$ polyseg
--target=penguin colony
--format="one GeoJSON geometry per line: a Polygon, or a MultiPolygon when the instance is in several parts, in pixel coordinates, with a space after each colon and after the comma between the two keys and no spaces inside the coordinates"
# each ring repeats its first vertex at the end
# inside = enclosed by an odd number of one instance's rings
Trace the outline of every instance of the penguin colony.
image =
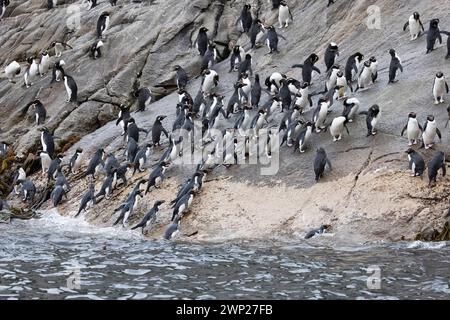
{"type": "MultiPolygon", "coordinates": [[[[128,186],[127,173],[144,172],[149,169],[148,160],[154,148],[163,148],[162,136],[168,140],[168,146],[157,164],[150,168],[148,178],[140,180],[115,211],[117,217],[114,224],[122,223],[125,228],[143,197],[155,188],[160,188],[172,163],[181,156],[183,137],[173,134],[179,128],[191,133],[194,128],[194,119],[201,119],[203,138],[197,142],[202,147],[215,142],[210,133],[219,118],[232,119],[230,127],[233,131],[224,130],[223,148],[232,147],[231,155],[224,154],[225,168],[237,163],[238,155],[248,156],[248,140],[258,138],[259,130],[267,125],[269,116],[277,112],[285,114],[278,128],[281,144],[301,153],[311,150],[314,135],[328,132],[336,143],[350,135],[349,124],[361,120],[359,116],[364,114],[367,127],[367,138],[376,135],[382,109],[376,102],[365,110],[360,110],[360,102],[355,95],[371,88],[378,80],[378,62],[375,56],[366,58],[362,53],[356,52],[348,57],[344,66],[337,64],[339,45],[333,42],[328,45],[324,57],[326,69],[322,70],[316,65],[320,58],[312,52],[303,63],[291,66],[302,69],[302,81],[274,72],[261,83],[259,74],[254,74],[251,51],[267,46],[267,54],[278,54],[280,38],[285,40],[275,29],[291,28],[295,21],[287,1],[271,1],[273,10],[278,10],[278,26],[266,25],[252,15],[251,6],[245,3],[236,24],[248,37],[251,47],[248,52],[241,46],[235,45],[229,58],[230,72],[238,73],[234,91],[226,104],[224,96],[216,91],[221,76],[212,68],[222,59],[213,40],[209,38],[207,27],[200,27],[194,46],[201,58],[201,86],[193,99],[186,89],[189,79],[187,72],[179,65],[173,66],[178,92],[177,116],[169,133],[163,123],[166,116],[158,116],[150,130],[138,127],[129,106],[121,105],[116,123],[124,140],[126,161],[122,164],[114,154],[99,148],[89,161],[83,158],[83,149],[77,149],[66,166],[62,164],[65,155],[56,153],[53,134],[45,127],[47,116],[46,108],[38,98],[30,102],[22,109],[23,115],[32,107],[35,112],[35,123],[41,132],[41,150],[37,151],[41,160],[42,174],[54,186],[48,198],[56,208],[67,197],[70,187],[65,175],[74,175],[75,179],[90,179],[88,189],[82,198],[76,217],[93,205],[109,200],[119,186],[128,186]],[[311,92],[314,73],[327,75],[323,91],[311,92]],[[244,139],[244,145],[238,146],[236,134],[250,129],[251,136],[244,139]],[[106,175],[100,189],[96,193],[94,181],[102,172],[106,175]],[[342,103],[342,115],[329,119],[332,107],[336,108],[342,103]],[[140,143],[140,133],[151,134],[151,142],[140,143]],[[263,95],[270,97],[265,104],[259,105],[263,95]],[[312,99],[319,96],[315,107],[312,99]]],[[[419,152],[411,147],[420,143],[424,149],[432,148],[441,133],[433,115],[426,115],[426,121],[421,126],[418,114],[410,112],[404,129],[399,134],[407,136],[409,148],[406,152],[413,177],[422,176],[428,166],[429,185],[436,183],[439,170],[446,174],[445,154],[438,150],[427,166],[419,152]]],[[[65,50],[73,49],[65,42],[53,42],[41,52],[41,57],[28,57],[27,66],[23,74],[24,86],[30,87],[37,78],[52,70],[51,83],[63,81],[67,96],[67,103],[77,103],[77,82],[64,71],[65,61],[60,58],[65,50]],[[50,64],[50,52],[53,48],[56,62],[50,64]]],[[[169,204],[173,210],[171,221],[164,235],[164,239],[172,239],[180,230],[180,222],[201,190],[206,177],[217,167],[216,145],[203,159],[191,177],[181,186],[176,196],[169,204]]],[[[426,32],[418,12],[414,12],[403,27],[404,32],[408,29],[413,42],[426,34],[426,53],[433,51],[438,40],[442,45],[442,35],[448,36],[448,51],[446,59],[450,58],[450,33],[439,29],[439,19],[432,19],[426,32]]],[[[100,59],[109,52],[102,52],[110,24],[111,14],[105,11],[99,15],[94,32],[96,37],[88,53],[92,59],[100,59]]],[[[14,180],[14,192],[24,200],[32,202],[37,192],[36,187],[20,166],[14,180]]],[[[437,105],[443,104],[449,89],[445,75],[439,71],[435,77],[432,89],[433,102],[437,105]]],[[[327,167],[331,170],[331,162],[325,150],[318,145],[313,167],[316,183],[323,177],[327,167]]],[[[385,53],[391,55],[387,85],[396,84],[399,73],[404,72],[401,58],[394,48],[385,53]]],[[[157,200],[138,224],[131,228],[144,230],[154,224],[163,201],[157,200]]],[[[155,99],[149,88],[143,87],[134,92],[137,103],[137,113],[146,110],[155,99]]],[[[21,71],[21,65],[14,60],[5,67],[5,74],[13,84],[21,71]]],[[[306,234],[306,239],[325,232],[330,226],[324,225],[306,234]]],[[[9,0],[0,0],[1,18],[5,16],[9,0]]],[[[0,146],[0,157],[7,154],[10,144],[3,142],[0,146]]],[[[58,7],[56,1],[48,0],[47,5],[50,11],[58,7]]],[[[90,0],[88,11],[97,6],[97,1],[90,0]]],[[[266,147],[265,152],[269,158],[272,152],[266,147]]],[[[328,0],[327,8],[336,2],[328,0]]],[[[112,7],[117,1],[110,1],[112,7]]]]}

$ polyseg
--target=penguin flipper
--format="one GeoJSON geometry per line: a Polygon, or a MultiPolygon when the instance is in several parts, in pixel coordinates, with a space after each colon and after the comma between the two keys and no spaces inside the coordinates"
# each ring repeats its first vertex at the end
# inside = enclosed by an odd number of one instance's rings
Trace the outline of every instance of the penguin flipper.
{"type": "MultiPolygon", "coordinates": [[[[401,136],[403,136],[406,129],[407,129],[407,125],[405,125],[401,132],[401,136]]],[[[420,124],[419,127],[420,129],[420,124]]]]}
{"type": "Polygon", "coordinates": [[[442,136],[440,131],[437,127],[436,129],[436,133],[438,136],[440,140],[442,140],[442,136]]]}
{"type": "Polygon", "coordinates": [[[113,226],[117,225],[123,218],[124,214],[122,213],[121,213],[117,220],[114,222],[113,226]]]}
{"type": "Polygon", "coordinates": [[[303,68],[303,64],[296,64],[291,67],[293,68],[303,68]]]}
{"type": "Polygon", "coordinates": [[[407,31],[406,30],[409,25],[409,21],[407,21],[404,26],[403,29],[403,31],[407,31]]]}

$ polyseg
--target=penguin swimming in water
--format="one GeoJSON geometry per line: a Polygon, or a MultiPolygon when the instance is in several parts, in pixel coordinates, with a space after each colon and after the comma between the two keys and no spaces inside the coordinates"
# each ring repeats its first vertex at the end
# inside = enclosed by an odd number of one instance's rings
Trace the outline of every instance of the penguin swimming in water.
{"type": "Polygon", "coordinates": [[[347,126],[348,120],[345,116],[340,116],[335,118],[334,118],[330,126],[330,133],[333,138],[333,141],[336,142],[341,140],[344,128],[347,132],[349,135],[349,131],[347,126]]]}
{"type": "Polygon", "coordinates": [[[280,0],[279,8],[278,19],[280,26],[280,28],[286,28],[289,26],[289,22],[292,21],[293,23],[293,16],[289,7],[288,6],[286,1],[282,0],[281,2],[280,0]]]}
{"type": "Polygon", "coordinates": [[[314,160],[314,165],[315,181],[318,183],[321,177],[322,179],[325,168],[327,165],[330,171],[333,169],[330,162],[324,149],[322,148],[318,148],[316,152],[316,156],[314,160]]]}
{"type": "Polygon", "coordinates": [[[75,152],[71,158],[69,162],[69,172],[71,172],[73,174],[77,173],[81,166],[82,156],[83,149],[79,148],[77,148],[75,152]]]}
{"type": "Polygon", "coordinates": [[[171,240],[173,239],[179,234],[181,227],[180,225],[181,217],[177,217],[176,216],[175,221],[172,222],[166,230],[164,234],[164,239],[167,240],[171,240]]]}
{"type": "Polygon", "coordinates": [[[333,42],[331,42],[326,49],[324,59],[327,70],[325,71],[329,72],[332,67],[334,66],[335,62],[337,56],[339,56],[339,49],[337,44],[333,42]]]}
{"type": "Polygon", "coordinates": [[[174,66],[174,71],[176,71],[176,81],[178,89],[180,90],[185,88],[188,82],[188,77],[186,72],[181,66],[177,65],[174,66]]]}
{"type": "Polygon", "coordinates": [[[429,31],[428,29],[427,34],[427,51],[426,53],[428,54],[433,51],[437,40],[439,40],[440,44],[442,44],[442,39],[441,32],[439,28],[439,24],[440,20],[438,19],[434,19],[430,21],[429,31]]]}
{"type": "Polygon", "coordinates": [[[99,17],[97,21],[97,28],[96,35],[97,33],[97,38],[103,38],[103,37],[105,33],[108,29],[110,21],[110,16],[109,12],[103,12],[99,17]]]}
{"type": "Polygon", "coordinates": [[[35,117],[36,125],[41,125],[45,123],[46,117],[46,110],[44,106],[40,100],[37,99],[27,104],[24,109],[25,113],[31,105],[35,110],[35,117]]]}
{"type": "Polygon", "coordinates": [[[151,103],[153,99],[152,94],[149,88],[145,87],[142,87],[135,92],[134,95],[138,100],[138,106],[136,111],[139,112],[143,112],[151,103]]]}
{"type": "Polygon", "coordinates": [[[14,78],[21,73],[21,68],[18,62],[16,61],[12,61],[12,62],[8,64],[5,68],[5,73],[10,83],[15,83],[14,78]]]}
{"type": "Polygon", "coordinates": [[[159,211],[159,207],[166,201],[162,201],[158,200],[154,204],[152,208],[146,213],[140,223],[130,229],[134,230],[138,228],[142,228],[141,231],[143,235],[144,233],[144,229],[150,225],[151,225],[156,221],[157,215],[159,211]]]}
{"type": "Polygon", "coordinates": [[[434,80],[433,89],[433,93],[435,100],[435,105],[446,102],[444,100],[444,95],[449,93],[449,87],[445,77],[443,73],[442,72],[438,72],[434,80]]]}
{"type": "Polygon", "coordinates": [[[50,83],[59,82],[63,77],[65,73],[63,67],[65,64],[64,60],[60,60],[53,65],[52,75],[52,79],[50,83]]]}
{"type": "Polygon", "coordinates": [[[152,131],[152,141],[153,145],[161,146],[159,145],[161,145],[160,141],[162,132],[167,137],[165,138],[169,138],[169,135],[166,129],[163,127],[162,122],[166,117],[165,115],[162,115],[158,116],[153,124],[152,131]]]}
{"type": "Polygon", "coordinates": [[[33,80],[35,80],[39,71],[39,64],[35,58],[31,57],[26,60],[28,61],[29,65],[24,74],[24,80],[26,88],[29,88],[32,84],[33,86],[33,80]]]}
{"type": "Polygon", "coordinates": [[[320,74],[321,74],[320,70],[315,66],[314,65],[319,59],[319,57],[314,53],[313,53],[305,60],[303,64],[297,64],[292,66],[292,68],[302,68],[302,74],[303,82],[307,82],[311,85],[312,76],[312,72],[315,71],[320,74]]]}
{"type": "Polygon", "coordinates": [[[10,2],[9,0],[0,0],[0,18],[1,20],[4,15],[6,11],[7,6],[9,6],[10,2]]]}
{"type": "Polygon", "coordinates": [[[300,153],[302,153],[306,152],[305,148],[310,139],[312,132],[314,129],[314,124],[310,122],[305,123],[305,127],[300,133],[297,137],[294,145],[294,149],[293,152],[295,152],[298,148],[300,153]]]}
{"type": "Polygon", "coordinates": [[[62,53],[66,48],[73,49],[70,45],[66,44],[68,43],[61,42],[55,41],[57,42],[52,42],[52,43],[47,50],[51,48],[54,48],[55,52],[55,56],[57,57],[61,57],[62,53]]]}
{"type": "Polygon", "coordinates": [[[118,118],[116,122],[116,126],[119,124],[122,130],[121,136],[125,135],[126,131],[126,123],[131,117],[130,113],[130,109],[129,107],[122,104],[119,106],[120,110],[118,116],[118,118]]]}
{"type": "Polygon", "coordinates": [[[389,53],[391,56],[391,60],[389,70],[389,80],[388,84],[394,83],[398,81],[395,80],[397,72],[399,69],[403,74],[403,69],[400,57],[399,57],[394,49],[390,49],[389,52],[389,53]]]}
{"type": "MultiPolygon", "coordinates": [[[[330,226],[328,225],[323,225],[318,229],[314,229],[310,231],[305,235],[305,239],[309,239],[317,235],[325,233],[328,228],[329,230],[330,226]]],[[[334,3],[334,2],[335,1],[331,2],[334,3]]]]}
{"type": "Polygon", "coordinates": [[[77,94],[78,90],[77,85],[75,81],[72,77],[68,75],[64,75],[64,83],[68,97],[66,101],[67,102],[77,102],[77,94]]]}
{"type": "Polygon", "coordinates": [[[42,52],[41,53],[41,59],[39,65],[39,73],[42,78],[48,71],[50,66],[50,57],[47,51],[46,50],[42,52]]]}
{"type": "Polygon", "coordinates": [[[205,27],[201,27],[199,30],[197,38],[195,42],[195,45],[198,51],[201,56],[204,56],[207,50],[207,49],[209,42],[208,36],[207,33],[208,29],[205,27]]]}
{"type": "Polygon", "coordinates": [[[362,112],[359,114],[366,114],[366,123],[368,131],[367,136],[368,137],[372,135],[376,135],[377,133],[376,126],[378,123],[380,116],[380,110],[379,105],[375,104],[366,112],[362,112]]]}
{"type": "Polygon", "coordinates": [[[428,168],[429,186],[431,186],[432,182],[437,183],[437,176],[440,169],[442,169],[442,176],[445,177],[446,173],[446,167],[445,156],[444,152],[440,151],[439,150],[429,162],[428,164],[428,168]]]}
{"type": "Polygon", "coordinates": [[[53,157],[55,150],[54,141],[54,137],[46,127],[38,129],[40,132],[41,130],[41,143],[43,151],[47,152],[51,158],[52,157],[53,157]]]}
{"type": "Polygon", "coordinates": [[[83,175],[83,177],[90,175],[95,179],[95,174],[101,166],[104,167],[104,163],[103,158],[105,154],[105,152],[103,148],[99,148],[95,153],[91,159],[85,172],[83,175]]]}
{"type": "Polygon", "coordinates": [[[407,131],[408,142],[409,146],[416,145],[421,136],[423,129],[421,125],[418,122],[416,113],[412,112],[408,114],[408,122],[404,127],[401,132],[401,136],[403,136],[404,132],[407,131]]]}
{"type": "Polygon", "coordinates": [[[409,167],[412,171],[412,175],[413,177],[422,176],[424,172],[425,168],[425,163],[423,157],[417,152],[414,149],[410,148],[405,152],[408,154],[409,167]]]}
{"type": "Polygon", "coordinates": [[[423,25],[420,19],[420,15],[418,12],[414,12],[409,18],[409,19],[405,24],[403,28],[403,32],[404,30],[405,32],[409,25],[409,29],[411,37],[411,41],[415,40],[421,35],[421,31],[425,32],[424,26],[423,25]]]}
{"type": "Polygon", "coordinates": [[[422,142],[422,149],[424,146],[426,150],[427,149],[431,148],[434,144],[435,136],[437,135],[441,141],[442,138],[441,133],[437,126],[434,115],[429,115],[427,118],[427,122],[423,125],[422,142]]]}
{"type": "Polygon", "coordinates": [[[80,204],[80,206],[77,213],[76,213],[74,217],[77,217],[82,211],[86,212],[88,208],[96,204],[95,191],[95,187],[93,183],[90,183],[89,186],[88,191],[84,194],[80,204]]]}
{"type": "Polygon", "coordinates": [[[244,33],[245,33],[249,32],[250,28],[251,28],[253,19],[252,17],[251,10],[250,12],[251,7],[249,4],[245,4],[242,9],[241,14],[238,20],[237,19],[237,23],[241,22],[241,27],[244,33]]]}
{"type": "Polygon", "coordinates": [[[101,47],[103,47],[104,43],[100,40],[96,40],[91,47],[90,52],[91,57],[95,60],[96,59],[100,58],[102,54],[101,51],[101,47]]]}

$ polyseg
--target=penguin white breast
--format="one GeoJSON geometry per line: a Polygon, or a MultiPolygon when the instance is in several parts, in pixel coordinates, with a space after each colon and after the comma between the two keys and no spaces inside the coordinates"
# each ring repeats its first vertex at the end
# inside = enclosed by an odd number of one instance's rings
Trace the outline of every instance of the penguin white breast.
{"type": "Polygon", "coordinates": [[[415,19],[413,15],[409,18],[409,23],[410,33],[411,35],[415,35],[419,33],[420,29],[420,25],[418,21],[416,20],[415,19]]]}
{"type": "Polygon", "coordinates": [[[281,21],[285,21],[289,19],[289,10],[287,6],[280,6],[279,9],[279,18],[281,21]]]}

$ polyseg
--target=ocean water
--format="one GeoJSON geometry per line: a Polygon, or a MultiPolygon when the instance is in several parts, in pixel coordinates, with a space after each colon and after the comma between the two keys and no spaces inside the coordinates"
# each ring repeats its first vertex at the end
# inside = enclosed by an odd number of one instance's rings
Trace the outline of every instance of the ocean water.
{"type": "Polygon", "coordinates": [[[450,299],[450,248],[448,243],[426,243],[418,242],[376,246],[336,248],[321,246],[319,240],[314,247],[300,239],[298,243],[283,243],[196,244],[173,241],[147,241],[138,232],[124,231],[119,228],[101,228],[92,226],[78,219],[62,217],[55,213],[47,213],[40,219],[26,221],[14,220],[9,224],[0,224],[0,299],[246,299],[450,299]]]}

